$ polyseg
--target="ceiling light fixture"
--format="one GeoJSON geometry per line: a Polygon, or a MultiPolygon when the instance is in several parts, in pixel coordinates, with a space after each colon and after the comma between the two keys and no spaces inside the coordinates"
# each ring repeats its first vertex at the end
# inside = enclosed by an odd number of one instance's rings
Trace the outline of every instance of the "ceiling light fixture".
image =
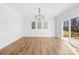
{"type": "Polygon", "coordinates": [[[38,14],[35,15],[35,19],[38,21],[42,21],[45,17],[45,16],[41,14],[41,8],[38,8],[38,14]]]}

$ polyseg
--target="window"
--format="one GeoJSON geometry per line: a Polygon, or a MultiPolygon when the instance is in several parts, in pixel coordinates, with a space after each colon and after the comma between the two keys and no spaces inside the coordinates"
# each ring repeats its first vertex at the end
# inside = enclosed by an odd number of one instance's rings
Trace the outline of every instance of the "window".
{"type": "Polygon", "coordinates": [[[38,22],[34,21],[33,21],[31,25],[31,28],[34,29],[48,29],[48,22],[46,21],[40,22],[42,21],[36,21],[38,22]]]}
{"type": "Polygon", "coordinates": [[[33,28],[31,29],[36,29],[36,22],[32,22],[31,26],[33,28]]]}
{"type": "Polygon", "coordinates": [[[41,29],[42,29],[42,22],[38,22],[38,27],[36,28],[41,29]]]}

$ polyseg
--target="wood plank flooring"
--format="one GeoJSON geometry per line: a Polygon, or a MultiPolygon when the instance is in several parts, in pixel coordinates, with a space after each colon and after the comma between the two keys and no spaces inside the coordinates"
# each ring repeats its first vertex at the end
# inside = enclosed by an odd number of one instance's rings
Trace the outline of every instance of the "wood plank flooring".
{"type": "Polygon", "coordinates": [[[74,55],[74,54],[70,48],[64,43],[64,41],[59,40],[55,38],[49,37],[24,37],[20,39],[5,47],[0,50],[0,55],[74,55]]]}

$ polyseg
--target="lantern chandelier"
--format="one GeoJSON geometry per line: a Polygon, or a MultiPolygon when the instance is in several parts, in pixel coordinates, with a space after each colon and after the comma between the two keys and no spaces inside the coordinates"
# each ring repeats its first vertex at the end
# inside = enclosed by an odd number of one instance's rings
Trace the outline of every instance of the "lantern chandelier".
{"type": "Polygon", "coordinates": [[[35,20],[39,21],[43,21],[41,20],[45,19],[45,16],[41,14],[41,8],[38,8],[38,14],[35,15],[35,20]]]}

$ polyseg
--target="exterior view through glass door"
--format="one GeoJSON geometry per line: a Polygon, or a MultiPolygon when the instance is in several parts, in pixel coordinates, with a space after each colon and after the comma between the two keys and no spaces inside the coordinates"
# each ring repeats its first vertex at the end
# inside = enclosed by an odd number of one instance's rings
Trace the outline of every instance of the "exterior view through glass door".
{"type": "Polygon", "coordinates": [[[68,42],[74,46],[79,48],[79,17],[74,17],[76,18],[73,18],[69,20],[65,20],[63,23],[63,39],[68,42]]]}
{"type": "Polygon", "coordinates": [[[69,20],[65,20],[63,24],[63,39],[68,42],[69,42],[69,20]]]}
{"type": "Polygon", "coordinates": [[[72,18],[71,21],[71,39],[70,43],[75,46],[79,48],[79,17],[74,17],[76,18],[72,18]]]}

